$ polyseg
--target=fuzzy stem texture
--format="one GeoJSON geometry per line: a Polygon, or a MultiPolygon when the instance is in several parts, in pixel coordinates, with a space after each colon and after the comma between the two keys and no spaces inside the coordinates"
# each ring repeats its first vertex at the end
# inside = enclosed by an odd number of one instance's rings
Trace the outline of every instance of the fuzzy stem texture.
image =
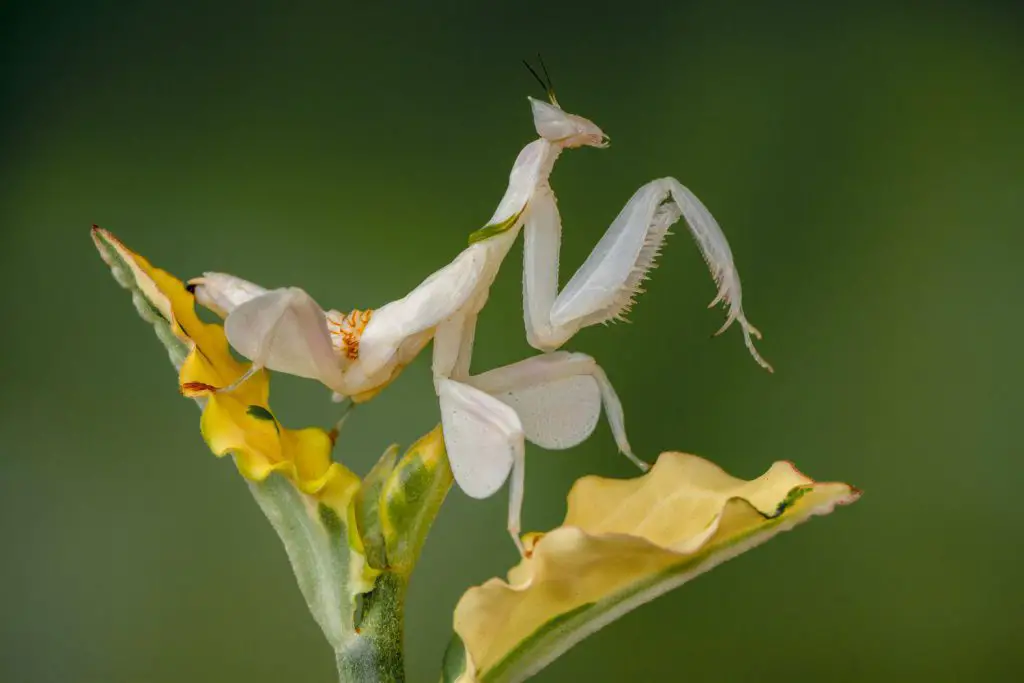
{"type": "Polygon", "coordinates": [[[372,591],[362,596],[361,613],[355,636],[347,639],[343,647],[335,651],[340,683],[405,683],[403,650],[404,620],[403,610],[407,583],[406,578],[394,572],[384,572],[378,578],[372,591]]]}

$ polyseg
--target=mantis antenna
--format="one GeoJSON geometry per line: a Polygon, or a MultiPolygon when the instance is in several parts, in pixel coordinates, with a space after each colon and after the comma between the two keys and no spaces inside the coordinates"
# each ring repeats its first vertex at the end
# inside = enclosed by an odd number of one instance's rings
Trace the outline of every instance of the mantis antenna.
{"type": "Polygon", "coordinates": [[[557,106],[557,102],[554,93],[554,87],[553,80],[548,71],[540,53],[537,56],[542,69],[548,84],[548,93],[552,103],[557,106]]]}
{"type": "Polygon", "coordinates": [[[538,53],[537,57],[545,78],[542,78],[527,60],[522,60],[522,62],[545,91],[552,105],[559,106],[555,95],[553,81],[548,71],[540,53],[538,53]]]}

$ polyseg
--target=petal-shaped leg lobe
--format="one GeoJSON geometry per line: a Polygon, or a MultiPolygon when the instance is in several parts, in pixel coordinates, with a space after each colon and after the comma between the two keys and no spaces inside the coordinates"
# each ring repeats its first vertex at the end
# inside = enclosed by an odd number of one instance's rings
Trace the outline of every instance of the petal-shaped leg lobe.
{"type": "Polygon", "coordinates": [[[650,467],[634,455],[627,439],[621,402],[604,372],[592,357],[585,354],[560,351],[538,356],[481,374],[468,380],[474,386],[501,399],[517,409],[528,440],[545,448],[560,449],[576,445],[592,433],[602,405],[620,452],[642,469],[650,467]]]}
{"type": "Polygon", "coordinates": [[[585,440],[593,431],[600,416],[602,400],[600,386],[592,375],[595,365],[588,355],[558,352],[534,357],[478,375],[469,380],[474,386],[492,395],[513,408],[521,421],[527,440],[547,449],[558,450],[570,448],[585,440]]]}
{"type": "Polygon", "coordinates": [[[549,450],[564,450],[579,444],[592,434],[601,413],[601,397],[599,387],[592,376],[576,376],[558,379],[542,384],[503,393],[495,397],[514,409],[521,419],[526,437],[531,442],[549,450]]]}
{"type": "Polygon", "coordinates": [[[235,308],[225,321],[224,327],[229,342],[239,353],[253,361],[254,366],[265,367],[271,370],[317,380],[336,390],[341,384],[340,362],[331,343],[324,312],[308,294],[297,288],[276,289],[246,302],[235,308]]]}
{"type": "Polygon", "coordinates": [[[438,388],[445,444],[455,480],[466,494],[475,498],[485,498],[494,494],[506,481],[514,463],[524,457],[525,449],[524,436],[520,420],[512,408],[482,391],[463,383],[447,379],[438,379],[438,388]]]}

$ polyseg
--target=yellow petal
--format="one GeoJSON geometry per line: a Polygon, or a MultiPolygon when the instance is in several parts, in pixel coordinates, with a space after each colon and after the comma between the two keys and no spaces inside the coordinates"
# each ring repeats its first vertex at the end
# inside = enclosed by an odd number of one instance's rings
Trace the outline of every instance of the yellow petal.
{"type": "Polygon", "coordinates": [[[299,489],[342,512],[358,485],[358,477],[331,459],[332,441],[327,432],[318,428],[290,430],[281,426],[269,409],[269,377],[266,371],[259,371],[230,393],[216,393],[214,389],[232,384],[250,368],[249,364],[237,360],[232,354],[222,326],[201,321],[195,311],[195,297],[183,282],[129,249],[108,231],[94,227],[93,235],[101,254],[109,263],[115,256],[127,266],[132,285],[168,324],[172,332],[190,349],[180,367],[179,382],[183,394],[204,402],[201,429],[205,440],[216,455],[232,454],[240,472],[251,481],[262,481],[274,472],[280,472],[294,482],[299,489]]]}
{"type": "Polygon", "coordinates": [[[816,483],[785,462],[775,463],[766,474],[752,481],[735,479],[707,460],[681,453],[664,453],[649,473],[631,480],[612,480],[589,476],[578,481],[570,493],[568,514],[562,526],[548,533],[530,535],[525,540],[532,555],[510,571],[507,582],[496,578],[466,592],[455,610],[454,628],[465,650],[449,652],[464,668],[445,680],[474,681],[520,681],[536,672],[574,644],[623,614],[810,517],[831,512],[836,505],[854,502],[861,492],[843,483],[816,483]]]}

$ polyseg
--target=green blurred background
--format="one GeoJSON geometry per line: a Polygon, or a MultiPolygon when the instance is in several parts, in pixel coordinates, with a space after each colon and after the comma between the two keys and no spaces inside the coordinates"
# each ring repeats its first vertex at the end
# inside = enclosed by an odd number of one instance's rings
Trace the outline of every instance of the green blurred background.
{"type": "MultiPolygon", "coordinates": [[[[792,459],[813,477],[851,481],[866,490],[861,503],[786,535],[626,617],[587,640],[538,676],[537,681],[925,681],[1018,681],[1024,661],[1024,554],[1017,499],[1024,483],[1020,420],[1024,143],[1024,7],[1019,3],[627,3],[616,9],[591,3],[423,3],[402,8],[333,3],[7,2],[0,4],[0,278],[4,332],[0,368],[0,682],[330,681],[334,664],[292,581],[284,553],[230,463],[213,459],[199,436],[195,407],[178,396],[165,353],[93,251],[87,228],[96,222],[180,277],[221,269],[270,286],[301,285],[328,307],[376,306],[401,295],[451,258],[494,210],[518,149],[535,136],[525,96],[540,93],[518,60],[543,51],[565,108],[594,119],[614,140],[608,151],[582,150],[564,156],[553,178],[565,225],[563,283],[639,184],[673,174],[708,203],[733,243],[750,318],[766,333],[761,349],[778,371],[768,376],[747,356],[738,329],[711,341],[723,314],[703,310],[715,291],[688,234],[679,228],[628,325],[587,329],[568,345],[600,359],[624,402],[631,441],[641,457],[676,448],[704,455],[744,478],[758,475],[775,459],[792,459]]],[[[516,558],[504,530],[505,496],[480,502],[452,492],[410,588],[407,639],[411,681],[435,681],[454,605],[465,588],[504,571],[516,558]]],[[[439,420],[425,356],[347,425],[339,457],[363,474],[392,440],[407,444],[439,420]]],[[[566,453],[529,452],[525,527],[544,530],[561,520],[567,487],[582,474],[632,475],[603,422],[591,440],[566,453]]],[[[474,369],[483,370],[526,357],[517,249],[500,276],[480,325],[474,369]]],[[[314,383],[276,377],[274,407],[291,424],[330,423],[334,408],[314,383]]]]}

